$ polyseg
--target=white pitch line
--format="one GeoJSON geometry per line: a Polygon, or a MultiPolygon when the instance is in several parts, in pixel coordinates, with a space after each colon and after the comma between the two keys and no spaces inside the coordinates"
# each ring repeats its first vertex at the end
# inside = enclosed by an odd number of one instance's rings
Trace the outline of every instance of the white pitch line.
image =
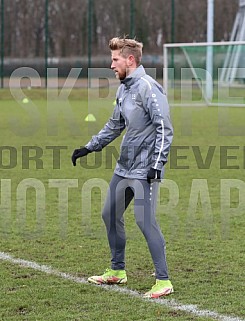
{"type": "MultiPolygon", "coordinates": [[[[207,317],[215,319],[213,320],[226,321],[245,321],[245,320],[238,317],[227,316],[218,313],[214,311],[207,310],[203,310],[199,309],[197,305],[185,305],[180,303],[173,299],[145,299],[141,294],[136,291],[131,290],[125,287],[115,286],[101,285],[100,287],[105,290],[122,293],[128,295],[133,296],[143,301],[155,304],[163,305],[167,307],[176,311],[181,311],[189,313],[198,317],[207,317]]],[[[41,265],[35,262],[31,261],[24,260],[19,258],[15,258],[12,256],[4,252],[0,252],[0,260],[12,263],[20,266],[26,268],[30,268],[44,273],[62,278],[76,283],[85,284],[93,286],[97,286],[91,284],[84,278],[77,277],[67,273],[61,272],[49,266],[45,265],[41,265]]]]}

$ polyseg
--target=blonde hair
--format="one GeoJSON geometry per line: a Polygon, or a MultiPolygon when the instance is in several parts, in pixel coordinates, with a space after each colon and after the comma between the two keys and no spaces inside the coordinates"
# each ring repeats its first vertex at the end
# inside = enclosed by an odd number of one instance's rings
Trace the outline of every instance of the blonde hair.
{"type": "Polygon", "coordinates": [[[135,40],[136,39],[132,39],[116,37],[114,38],[112,38],[109,42],[109,48],[112,50],[120,50],[120,53],[122,57],[126,58],[130,55],[133,55],[135,59],[137,66],[139,66],[141,61],[142,55],[142,51],[143,45],[142,43],[135,40]]]}

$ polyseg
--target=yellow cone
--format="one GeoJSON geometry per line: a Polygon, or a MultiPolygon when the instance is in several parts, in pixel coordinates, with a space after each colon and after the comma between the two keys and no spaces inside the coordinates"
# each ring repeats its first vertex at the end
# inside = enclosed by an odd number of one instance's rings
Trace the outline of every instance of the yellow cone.
{"type": "Polygon", "coordinates": [[[95,122],[96,120],[95,116],[92,114],[88,114],[85,119],[86,122],[95,122]]]}
{"type": "Polygon", "coordinates": [[[29,103],[29,102],[28,98],[23,98],[22,103],[26,103],[25,104],[29,103]]]}

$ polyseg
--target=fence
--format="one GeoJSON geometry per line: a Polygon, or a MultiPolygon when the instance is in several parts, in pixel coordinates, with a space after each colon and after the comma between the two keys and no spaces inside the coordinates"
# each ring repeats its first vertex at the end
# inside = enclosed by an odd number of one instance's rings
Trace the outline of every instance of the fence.
{"type": "MultiPolygon", "coordinates": [[[[71,2],[67,0],[61,2],[57,0],[1,0],[1,53],[0,72],[1,88],[8,87],[9,78],[13,70],[22,66],[34,68],[45,80],[44,82],[47,86],[47,70],[51,67],[58,67],[61,76],[66,76],[69,68],[78,67],[84,70],[93,67],[106,67],[105,62],[104,56],[109,53],[107,49],[108,39],[116,35],[127,35],[134,38],[137,33],[137,39],[143,42],[145,47],[151,52],[153,62],[159,59],[162,54],[162,40],[173,42],[175,38],[174,19],[174,0],[169,1],[149,0],[121,0],[119,4],[109,0],[75,0],[71,2]],[[169,30],[164,26],[171,25],[169,30]],[[172,10],[171,15],[165,14],[172,10]]],[[[80,77],[85,77],[84,71],[80,77]]],[[[149,67],[155,67],[154,63],[149,67]]]]}
{"type": "MultiPolygon", "coordinates": [[[[42,11],[44,15],[44,30],[43,34],[44,36],[43,57],[33,57],[17,58],[5,57],[5,43],[6,39],[5,34],[5,27],[8,23],[5,18],[6,9],[4,0],[1,0],[1,69],[0,73],[1,79],[1,88],[4,88],[4,78],[9,76],[17,67],[26,66],[36,69],[42,77],[45,77],[45,83],[47,87],[47,72],[49,67],[55,67],[60,68],[61,76],[66,76],[70,67],[73,66],[81,66],[81,59],[73,57],[72,61],[69,63],[66,58],[54,59],[49,57],[50,41],[50,22],[51,18],[50,9],[50,4],[52,4],[52,0],[44,0],[42,4],[43,6],[42,11]]],[[[81,2],[85,8],[86,13],[87,53],[87,59],[83,57],[83,61],[82,63],[83,69],[92,68],[92,54],[93,32],[93,20],[94,0],[81,0],[81,2]]],[[[134,0],[130,0],[130,36],[134,37],[135,27],[134,0]]],[[[19,2],[16,0],[15,5],[19,2]]]]}

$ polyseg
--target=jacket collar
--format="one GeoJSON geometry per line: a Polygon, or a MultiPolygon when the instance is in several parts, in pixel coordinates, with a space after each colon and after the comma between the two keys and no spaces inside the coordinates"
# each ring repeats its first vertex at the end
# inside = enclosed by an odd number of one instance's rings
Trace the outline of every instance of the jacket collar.
{"type": "Polygon", "coordinates": [[[120,82],[125,85],[126,88],[130,88],[137,80],[146,74],[144,67],[141,65],[138,67],[130,74],[124,79],[120,82]]]}

